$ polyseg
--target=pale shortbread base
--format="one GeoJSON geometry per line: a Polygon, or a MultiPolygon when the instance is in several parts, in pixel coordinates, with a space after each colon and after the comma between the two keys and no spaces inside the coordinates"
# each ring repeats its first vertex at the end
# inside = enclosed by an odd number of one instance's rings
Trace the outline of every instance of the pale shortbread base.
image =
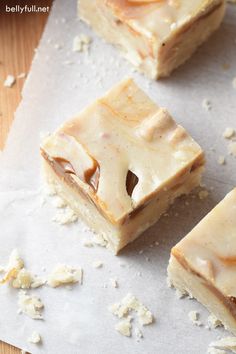
{"type": "Polygon", "coordinates": [[[150,54],[150,44],[148,39],[143,35],[135,34],[126,23],[120,21],[115,17],[108,7],[104,5],[96,6],[95,2],[84,0],[79,0],[79,16],[88,24],[92,27],[97,34],[103,37],[106,41],[115,45],[120,49],[122,55],[134,65],[140,71],[146,74],[149,78],[154,79],[169,76],[172,71],[188,60],[198,47],[209,38],[212,33],[217,29],[222,21],[225,11],[225,2],[222,0],[222,4],[213,11],[209,10],[209,15],[205,14],[202,16],[185,25],[177,31],[170,35],[169,38],[156,49],[152,56],[150,54]]]}
{"type": "Polygon", "coordinates": [[[175,186],[161,195],[158,194],[150,203],[134,216],[122,224],[113,224],[103,216],[100,213],[94,204],[82,193],[74,186],[70,185],[63,179],[58,176],[46,161],[42,161],[47,182],[53,185],[58,195],[65,200],[68,205],[74,210],[76,214],[80,216],[91,229],[104,238],[108,242],[107,247],[109,248],[116,254],[125,246],[137,238],[142,233],[157,221],[160,217],[174,201],[178,196],[189,193],[200,184],[203,167],[199,167],[189,174],[183,182],[178,184],[178,180],[175,186]]]}
{"type": "Polygon", "coordinates": [[[202,304],[213,314],[220,320],[227,330],[231,332],[236,335],[236,317],[236,311],[233,317],[232,312],[227,308],[223,301],[223,294],[221,294],[222,297],[217,296],[218,290],[214,288],[212,289],[207,286],[211,285],[203,278],[192,272],[187,270],[178,262],[176,258],[172,255],[169,262],[168,271],[168,277],[171,284],[178,290],[182,293],[186,293],[192,296],[196,299],[202,304]]]}

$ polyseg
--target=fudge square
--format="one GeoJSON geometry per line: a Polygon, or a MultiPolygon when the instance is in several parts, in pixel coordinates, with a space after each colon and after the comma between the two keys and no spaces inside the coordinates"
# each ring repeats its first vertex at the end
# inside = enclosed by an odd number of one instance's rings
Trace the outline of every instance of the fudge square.
{"type": "Polygon", "coordinates": [[[191,56],[198,46],[202,44],[219,26],[224,16],[225,8],[225,0],[131,0],[79,0],[78,5],[80,18],[88,24],[100,35],[107,41],[117,46],[121,51],[122,55],[126,58],[142,72],[152,79],[168,76],[173,70],[183,63],[191,56]]]}
{"type": "Polygon", "coordinates": [[[172,249],[168,270],[168,275],[171,282],[181,292],[190,294],[200,302],[223,323],[223,325],[236,336],[236,187],[183,239],[172,249]]]}
{"type": "Polygon", "coordinates": [[[126,79],[108,92],[104,97],[99,99],[75,117],[64,124],[53,134],[45,139],[41,147],[47,181],[53,185],[57,192],[86,223],[93,230],[107,241],[107,245],[115,253],[132,241],[158,220],[160,216],[177,197],[183,194],[187,194],[195,187],[199,185],[204,163],[203,151],[181,126],[177,125],[166,110],[157,106],[131,79],[126,79]]]}

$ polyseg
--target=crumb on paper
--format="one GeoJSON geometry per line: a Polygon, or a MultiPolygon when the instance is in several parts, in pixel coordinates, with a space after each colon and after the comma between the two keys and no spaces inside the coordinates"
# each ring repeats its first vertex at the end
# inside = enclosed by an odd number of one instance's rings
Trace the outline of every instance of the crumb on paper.
{"type": "Polygon", "coordinates": [[[229,127],[228,127],[224,130],[223,135],[223,137],[226,139],[231,139],[235,134],[235,130],[233,128],[229,127]]]}
{"type": "Polygon", "coordinates": [[[209,193],[207,190],[203,190],[199,192],[198,195],[199,199],[202,200],[208,197],[209,193]]]}
{"type": "Polygon", "coordinates": [[[65,225],[76,222],[78,220],[78,216],[75,213],[71,208],[67,206],[67,207],[61,210],[53,217],[52,221],[53,221],[61,225],[65,225]]]}
{"type": "Polygon", "coordinates": [[[94,268],[102,268],[103,266],[103,262],[99,260],[97,260],[93,262],[92,265],[94,268]]]}
{"type": "Polygon", "coordinates": [[[228,150],[229,154],[235,157],[236,157],[236,142],[231,142],[228,146],[228,150]]]}
{"type": "Polygon", "coordinates": [[[82,282],[82,269],[80,268],[73,268],[69,266],[62,264],[58,264],[49,275],[47,280],[47,284],[51,287],[55,288],[56,287],[64,285],[77,283],[77,282],[81,284],[82,282]]]}
{"type": "Polygon", "coordinates": [[[67,203],[59,196],[57,195],[56,194],[52,200],[52,202],[55,207],[60,209],[61,208],[65,208],[67,207],[67,203]]]}
{"type": "Polygon", "coordinates": [[[87,240],[83,240],[82,243],[84,247],[91,248],[95,245],[94,244],[92,241],[87,240]]]}
{"type": "Polygon", "coordinates": [[[131,323],[132,318],[129,316],[121,321],[120,321],[116,324],[115,328],[118,332],[124,336],[130,337],[131,335],[132,326],[131,323]]]}
{"type": "Polygon", "coordinates": [[[93,237],[93,242],[97,245],[102,246],[100,247],[105,247],[107,246],[107,242],[103,236],[101,235],[95,234],[93,237]]]}
{"type": "Polygon", "coordinates": [[[6,267],[2,267],[2,268],[5,273],[4,277],[0,280],[0,284],[3,284],[7,282],[10,282],[17,277],[17,275],[19,272],[24,266],[24,262],[20,257],[17,249],[14,249],[10,254],[8,263],[6,267]]]}
{"type": "Polygon", "coordinates": [[[121,301],[120,303],[115,303],[109,308],[111,312],[119,318],[123,318],[133,310],[137,313],[138,320],[139,322],[142,326],[150,324],[153,322],[153,316],[151,312],[134,296],[132,294],[128,293],[121,301]]]}
{"type": "Polygon", "coordinates": [[[118,286],[118,282],[117,279],[111,278],[110,281],[111,286],[114,288],[118,288],[119,284],[118,286]]]}
{"type": "Polygon", "coordinates": [[[35,331],[31,334],[31,336],[26,340],[29,342],[35,344],[39,344],[41,341],[41,337],[39,333],[35,331]]]}
{"type": "Polygon", "coordinates": [[[212,104],[210,100],[205,98],[205,100],[204,98],[202,102],[202,106],[206,111],[210,111],[212,108],[212,104]]]}
{"type": "Polygon", "coordinates": [[[202,323],[199,319],[200,315],[199,312],[198,312],[194,310],[192,312],[191,310],[188,314],[188,316],[190,320],[193,324],[197,326],[201,326],[202,324],[202,323]]]}
{"type": "Polygon", "coordinates": [[[9,74],[6,78],[3,85],[5,86],[3,87],[7,87],[10,88],[15,84],[16,80],[14,76],[9,74]]]}
{"type": "Polygon", "coordinates": [[[221,154],[218,158],[218,164],[220,165],[224,165],[226,162],[226,160],[224,156],[222,155],[221,154]]]}
{"type": "Polygon", "coordinates": [[[16,277],[12,282],[12,287],[15,288],[22,289],[37,288],[45,284],[45,280],[42,279],[38,277],[33,276],[29,271],[24,268],[22,268],[18,273],[16,277]]]}
{"type": "Polygon", "coordinates": [[[84,34],[80,34],[80,35],[74,37],[73,42],[73,46],[72,48],[73,52],[84,52],[89,50],[89,47],[92,41],[91,37],[88,36],[84,34]]]}
{"type": "Polygon", "coordinates": [[[208,317],[207,322],[208,320],[208,324],[210,328],[216,328],[222,326],[222,322],[218,319],[217,318],[214,314],[210,314],[208,317]]]}
{"type": "Polygon", "coordinates": [[[221,339],[220,339],[216,341],[210,343],[209,347],[217,348],[218,349],[229,350],[235,353],[236,353],[236,337],[226,337],[221,339]]]}
{"type": "Polygon", "coordinates": [[[28,295],[26,291],[20,290],[20,292],[18,294],[18,302],[19,308],[23,313],[27,315],[33,319],[39,319],[39,320],[43,319],[42,315],[42,311],[44,307],[44,306],[40,298],[34,295],[28,295]]]}

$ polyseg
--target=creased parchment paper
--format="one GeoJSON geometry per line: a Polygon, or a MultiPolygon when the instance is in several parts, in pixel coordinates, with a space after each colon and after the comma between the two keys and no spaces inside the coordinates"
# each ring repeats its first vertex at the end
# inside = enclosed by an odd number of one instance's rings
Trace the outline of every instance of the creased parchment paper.
{"type": "MultiPolygon", "coordinates": [[[[17,314],[17,290],[4,285],[0,287],[0,339],[35,353],[60,354],[116,354],[120,353],[165,354],[206,354],[208,344],[224,331],[220,329],[209,331],[203,327],[196,327],[188,320],[188,312],[195,309],[201,313],[200,320],[206,325],[207,312],[196,301],[187,299],[179,300],[166,284],[166,271],[171,247],[179,240],[214,206],[236,185],[236,159],[227,155],[227,141],[221,137],[226,126],[236,127],[236,92],[231,83],[236,74],[236,8],[228,6],[227,15],[221,28],[189,61],[168,79],[158,82],[151,82],[134,71],[130,65],[120,58],[116,50],[99,39],[82,23],[76,19],[76,0],[56,0],[24,88],[22,101],[16,113],[15,120],[5,150],[1,155],[0,194],[0,263],[5,264],[12,249],[17,248],[25,261],[26,267],[42,277],[48,274],[57,263],[65,263],[72,266],[81,266],[84,270],[84,285],[73,285],[71,291],[67,288],[54,289],[46,287],[29,291],[40,296],[45,306],[42,322],[17,314]],[[190,196],[177,201],[171,209],[169,217],[162,217],[159,223],[153,227],[116,257],[102,247],[85,248],[82,240],[92,237],[81,222],[66,226],[57,225],[51,220],[57,211],[49,196],[43,204],[41,185],[39,146],[41,133],[52,132],[56,127],[102,94],[125,76],[132,76],[141,87],[160,105],[168,108],[177,121],[184,126],[206,151],[207,165],[204,181],[210,193],[208,198],[201,200],[190,196]],[[107,309],[109,305],[122,299],[128,292],[132,292],[151,310],[155,318],[155,323],[142,329],[144,338],[138,342],[133,334],[132,338],[123,337],[113,329],[118,321],[107,309]],[[93,40],[89,54],[72,52],[73,37],[82,33],[92,36],[93,40]],[[42,345],[28,344],[27,339],[34,331],[39,332],[43,340],[42,345]],[[211,100],[212,109],[208,111],[201,106],[204,99],[211,100]],[[226,155],[226,165],[220,166],[217,162],[219,155],[226,155]],[[91,263],[98,260],[103,262],[103,268],[95,269],[91,263]],[[117,278],[119,288],[112,288],[109,278],[117,278]],[[155,241],[159,241],[159,246],[149,247],[155,241]]],[[[135,321],[132,327],[139,326],[135,321]]]]}

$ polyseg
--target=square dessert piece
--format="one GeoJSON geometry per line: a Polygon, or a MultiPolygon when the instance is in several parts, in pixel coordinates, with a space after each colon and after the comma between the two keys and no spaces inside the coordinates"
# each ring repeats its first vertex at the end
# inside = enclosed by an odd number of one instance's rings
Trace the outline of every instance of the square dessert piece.
{"type": "Polygon", "coordinates": [[[201,148],[188,134],[182,127],[177,125],[166,110],[157,106],[131,79],[126,79],[75,117],[64,124],[42,144],[41,151],[44,161],[45,170],[48,182],[54,184],[57,192],[88,225],[92,229],[106,240],[109,247],[116,253],[158,220],[160,216],[179,195],[188,193],[195,187],[199,185],[204,163],[204,156],[201,148]]]}
{"type": "Polygon", "coordinates": [[[79,14],[82,20],[89,24],[93,29],[107,41],[115,45],[120,49],[122,54],[126,58],[142,72],[152,79],[168,76],[173,70],[183,63],[191,56],[198,46],[202,44],[219,26],[223,18],[225,10],[225,0],[113,0],[79,0],[79,14]]]}
{"type": "Polygon", "coordinates": [[[171,256],[168,268],[168,275],[171,283],[181,292],[190,294],[200,302],[223,323],[223,325],[236,336],[236,189],[234,189],[183,239],[172,249],[171,256]]]}

